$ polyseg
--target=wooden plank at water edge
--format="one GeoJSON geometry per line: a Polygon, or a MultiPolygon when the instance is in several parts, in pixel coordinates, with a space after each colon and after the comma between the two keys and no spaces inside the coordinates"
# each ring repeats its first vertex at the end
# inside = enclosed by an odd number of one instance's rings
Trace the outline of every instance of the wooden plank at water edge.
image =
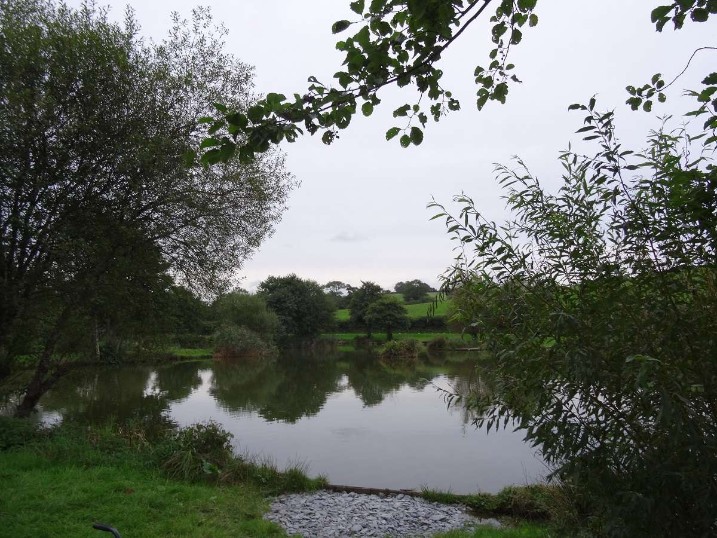
{"type": "Polygon", "coordinates": [[[407,489],[403,489],[397,490],[391,489],[373,488],[353,486],[326,484],[323,489],[330,491],[373,495],[397,495],[401,494],[416,497],[421,497],[422,493],[418,491],[407,489]]]}

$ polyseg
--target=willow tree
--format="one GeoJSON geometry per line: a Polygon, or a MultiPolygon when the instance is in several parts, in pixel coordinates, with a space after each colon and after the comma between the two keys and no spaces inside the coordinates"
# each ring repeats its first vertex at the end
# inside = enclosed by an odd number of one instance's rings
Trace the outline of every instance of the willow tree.
{"type": "Polygon", "coordinates": [[[0,256],[0,353],[6,366],[17,353],[37,355],[37,368],[18,411],[26,414],[71,362],[66,359],[82,351],[73,335],[94,333],[102,320],[132,304],[139,315],[173,279],[205,292],[216,290],[269,233],[282,212],[287,193],[296,183],[285,169],[282,155],[272,150],[250,164],[229,162],[213,168],[189,167],[187,155],[199,149],[206,130],[201,121],[219,96],[236,110],[246,110],[253,102],[251,68],[222,52],[224,30],[214,27],[207,11],[196,11],[191,22],[176,19],[168,38],[159,44],[143,45],[130,12],[123,26],[109,22],[105,12],[87,4],[77,11],[50,0],[0,1],[0,256]]]}
{"type": "Polygon", "coordinates": [[[717,139],[701,120],[673,129],[666,125],[649,134],[645,151],[629,151],[619,142],[612,112],[600,112],[594,101],[573,107],[585,113],[581,132],[597,149],[590,155],[567,150],[560,156],[561,186],[557,192],[546,191],[524,162],[497,168],[510,217],[502,224],[488,220],[471,198],[463,194],[455,199],[463,208],[456,216],[434,202],[458,246],[457,264],[446,274],[443,291],[462,289],[453,298],[459,320],[477,329],[479,340],[492,360],[497,381],[492,392],[481,387],[448,397],[459,399],[476,414],[475,424],[490,429],[511,423],[523,430],[567,487],[572,487],[582,516],[597,536],[713,536],[717,509],[717,339],[717,167],[714,160],[717,139]]]}

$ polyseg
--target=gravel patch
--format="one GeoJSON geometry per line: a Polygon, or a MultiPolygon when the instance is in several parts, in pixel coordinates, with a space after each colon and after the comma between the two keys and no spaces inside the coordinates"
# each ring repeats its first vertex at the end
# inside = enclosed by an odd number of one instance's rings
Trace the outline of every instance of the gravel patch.
{"type": "Polygon", "coordinates": [[[427,537],[439,532],[484,525],[500,527],[501,523],[494,519],[480,519],[468,514],[464,507],[436,503],[406,495],[372,495],[321,491],[316,493],[282,495],[273,500],[270,512],[264,517],[282,526],[289,535],[302,535],[308,538],[338,538],[358,536],[383,537],[427,537]]]}

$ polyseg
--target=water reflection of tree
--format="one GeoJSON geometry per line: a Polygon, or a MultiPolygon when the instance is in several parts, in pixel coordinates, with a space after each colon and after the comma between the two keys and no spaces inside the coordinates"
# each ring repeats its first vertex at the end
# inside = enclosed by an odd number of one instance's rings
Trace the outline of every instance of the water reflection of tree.
{"type": "Polygon", "coordinates": [[[364,355],[354,355],[345,370],[350,385],[359,399],[368,407],[378,405],[390,394],[406,386],[410,387],[416,390],[423,390],[434,378],[442,373],[437,369],[422,363],[412,367],[396,368],[389,367],[379,361],[375,357],[364,355]]]}
{"type": "Polygon", "coordinates": [[[211,367],[211,362],[207,365],[203,363],[193,362],[181,362],[168,367],[157,369],[154,380],[154,387],[159,392],[167,399],[174,402],[189,397],[193,391],[197,390],[202,385],[202,380],[199,373],[202,368],[211,367]]]}
{"type": "Polygon", "coordinates": [[[335,361],[312,359],[308,357],[282,359],[274,363],[240,364],[217,364],[214,369],[214,374],[210,392],[223,407],[231,411],[254,411],[268,421],[280,421],[293,423],[303,417],[316,415],[324,405],[329,394],[339,391],[339,382],[341,375],[335,361]]]}
{"type": "MultiPolygon", "coordinates": [[[[91,368],[74,371],[44,397],[41,404],[46,411],[59,413],[67,419],[100,422],[112,416],[121,421],[133,419],[157,420],[166,415],[170,404],[188,397],[202,385],[201,369],[209,368],[214,372],[208,391],[220,406],[232,412],[255,412],[266,420],[294,423],[303,417],[316,415],[324,406],[329,395],[346,389],[346,381],[365,406],[379,405],[390,394],[407,386],[420,391],[438,376],[448,375],[450,384],[458,395],[469,397],[476,388],[477,377],[470,378],[474,363],[446,360],[443,364],[423,362],[412,368],[388,368],[367,353],[356,352],[326,359],[307,356],[290,356],[276,362],[261,362],[240,364],[188,362],[153,369],[148,367],[91,368]]],[[[472,421],[474,417],[466,413],[464,422],[472,421]]]]}
{"type": "Polygon", "coordinates": [[[269,363],[262,361],[251,363],[234,364],[228,363],[215,363],[213,367],[213,375],[209,392],[215,399],[219,405],[229,411],[259,412],[266,402],[272,399],[277,390],[281,376],[274,363],[269,363]]]}
{"type": "Polygon", "coordinates": [[[168,406],[167,398],[159,392],[146,391],[153,369],[142,367],[132,368],[90,368],[78,370],[69,374],[42,398],[40,403],[44,411],[54,411],[60,413],[64,420],[74,420],[95,423],[103,422],[112,417],[121,422],[134,418],[153,417],[159,418],[168,406]]]}
{"type": "Polygon", "coordinates": [[[482,362],[478,367],[475,363],[464,363],[459,365],[454,375],[448,375],[448,387],[441,387],[444,391],[444,397],[451,408],[460,412],[463,424],[475,424],[478,418],[489,409],[475,405],[477,401],[491,401],[496,402],[499,397],[499,382],[489,362],[482,362]]]}

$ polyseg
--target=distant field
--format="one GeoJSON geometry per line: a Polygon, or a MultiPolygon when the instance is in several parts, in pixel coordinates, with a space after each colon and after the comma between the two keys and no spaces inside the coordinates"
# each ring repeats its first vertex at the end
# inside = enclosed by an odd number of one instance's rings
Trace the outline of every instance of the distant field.
{"type": "MultiPolygon", "coordinates": [[[[413,320],[424,318],[429,314],[431,306],[434,304],[430,302],[421,303],[405,305],[409,318],[413,320]]],[[[436,309],[433,315],[438,316],[444,316],[448,313],[451,303],[451,299],[446,299],[436,304],[436,309]]],[[[349,310],[347,309],[336,310],[335,317],[336,321],[345,321],[349,319],[349,310]]],[[[403,301],[403,295],[396,293],[389,294],[403,301]]],[[[435,297],[436,293],[435,293],[428,294],[435,297]]]]}
{"type": "MultiPolygon", "coordinates": [[[[397,340],[416,340],[420,342],[426,342],[434,339],[438,337],[443,337],[449,340],[460,340],[460,335],[456,333],[444,332],[394,332],[393,337],[397,340]]],[[[352,341],[358,336],[364,336],[363,333],[350,332],[352,333],[329,333],[322,335],[322,338],[348,341],[352,341]]],[[[385,340],[385,333],[381,331],[374,331],[373,335],[373,339],[377,341],[385,340]]]]}

